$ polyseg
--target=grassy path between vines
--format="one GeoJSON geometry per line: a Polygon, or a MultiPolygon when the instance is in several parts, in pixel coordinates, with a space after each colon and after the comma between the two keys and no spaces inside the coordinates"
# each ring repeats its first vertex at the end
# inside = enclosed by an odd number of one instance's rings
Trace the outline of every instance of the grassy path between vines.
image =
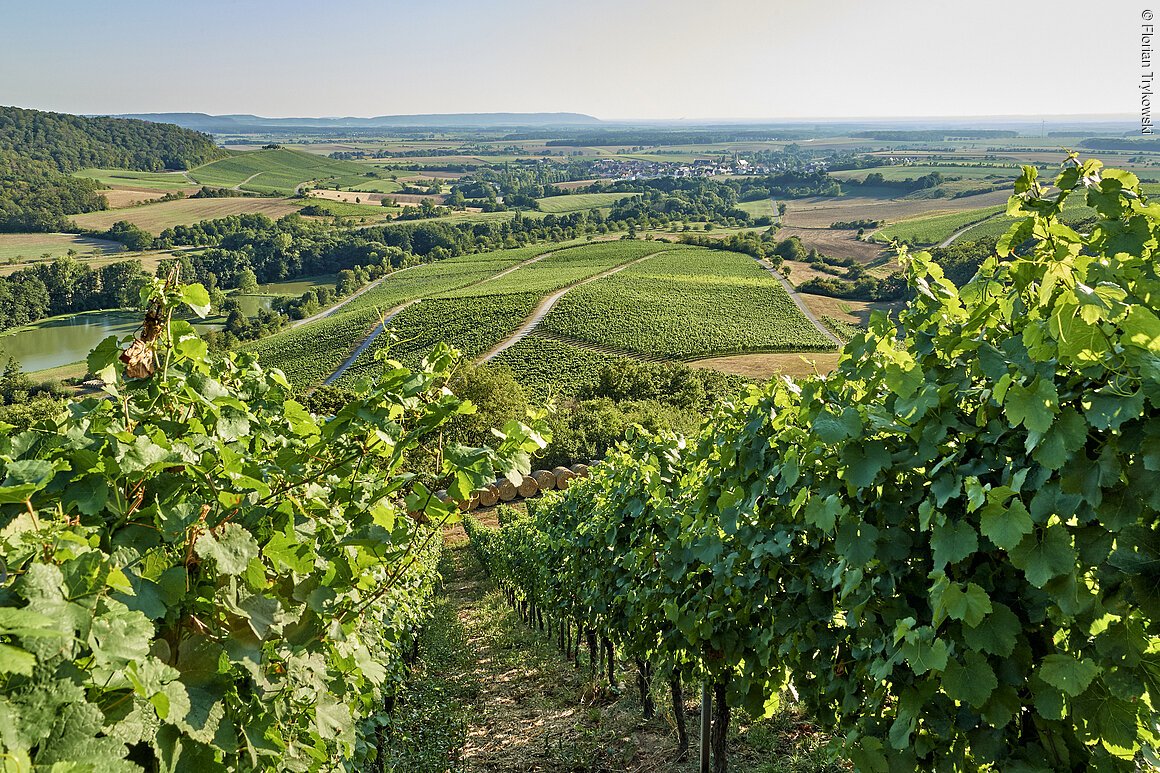
{"type": "MultiPolygon", "coordinates": [[[[480,566],[459,529],[450,533],[442,569],[445,583],[432,621],[423,635],[419,660],[391,720],[391,755],[384,768],[395,773],[526,773],[532,771],[567,771],[577,773],[690,773],[697,770],[696,759],[674,763],[675,731],[663,684],[654,686],[659,716],[648,722],[641,720],[639,696],[629,671],[621,669],[619,691],[593,685],[586,666],[579,672],[563,657],[550,638],[523,625],[480,566]]],[[[847,769],[826,763],[810,725],[788,711],[773,719],[752,724],[738,715],[730,743],[730,770],[739,773],[828,773],[847,769]]],[[[695,750],[698,708],[692,695],[686,711],[691,740],[695,750]]]]}

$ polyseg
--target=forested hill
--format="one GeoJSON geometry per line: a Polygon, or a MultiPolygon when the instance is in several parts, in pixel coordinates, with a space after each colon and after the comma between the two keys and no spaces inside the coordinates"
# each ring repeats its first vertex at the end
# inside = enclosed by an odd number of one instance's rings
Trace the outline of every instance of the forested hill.
{"type": "Polygon", "coordinates": [[[0,107],[0,152],[12,152],[37,160],[50,162],[61,171],[73,171],[87,167],[121,168],[154,171],[169,169],[188,169],[224,156],[224,151],[216,147],[210,136],[174,125],[122,118],[94,118],[11,107],[0,107]]]}
{"type": "Polygon", "coordinates": [[[68,226],[67,215],[104,209],[105,201],[97,192],[99,185],[93,181],[71,177],[70,172],[90,166],[147,170],[188,169],[225,155],[207,135],[171,125],[115,118],[91,118],[10,107],[0,107],[0,232],[60,230],[68,226]]]}

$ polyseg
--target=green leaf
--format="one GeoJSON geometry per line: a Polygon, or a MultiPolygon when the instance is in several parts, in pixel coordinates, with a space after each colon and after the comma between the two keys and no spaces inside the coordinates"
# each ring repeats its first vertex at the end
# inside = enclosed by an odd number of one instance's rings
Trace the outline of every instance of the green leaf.
{"type": "Polygon", "coordinates": [[[1055,412],[1058,408],[1058,395],[1054,382],[1037,377],[1032,385],[1013,384],[1007,392],[1004,404],[1004,409],[1013,426],[1024,425],[1027,429],[1037,432],[1045,432],[1051,427],[1055,412]]]}
{"type": "Polygon", "coordinates": [[[1029,582],[1042,589],[1053,577],[1073,572],[1077,556],[1071,542],[1070,536],[1065,528],[1059,525],[1052,525],[1043,529],[1041,534],[1028,534],[1016,548],[1009,552],[1012,564],[1023,570],[1029,582]]]}
{"type": "Polygon", "coordinates": [[[995,673],[985,657],[975,652],[967,652],[963,663],[952,659],[944,670],[942,677],[942,689],[954,700],[967,703],[976,708],[983,706],[997,687],[998,683],[995,673]]]}
{"type": "Polygon", "coordinates": [[[997,501],[987,504],[980,512],[980,532],[1002,550],[1013,551],[1020,543],[1025,535],[1030,534],[1035,527],[1029,512],[1020,499],[1016,498],[1007,507],[997,501]]]}
{"type": "Polygon", "coordinates": [[[107,336],[88,354],[86,362],[88,371],[92,373],[98,378],[108,383],[116,381],[116,364],[119,359],[121,352],[116,336],[107,336]]]}
{"type": "Polygon", "coordinates": [[[1037,671],[1038,676],[1046,683],[1055,687],[1073,698],[1084,692],[1101,670],[1090,658],[1079,659],[1067,654],[1054,654],[1046,656],[1037,671]]]}
{"type": "Polygon", "coordinates": [[[202,284],[195,283],[186,285],[181,288],[181,301],[187,305],[197,314],[199,318],[204,318],[211,312],[211,300],[208,292],[202,284]]]}
{"type": "Polygon", "coordinates": [[[12,673],[31,676],[36,664],[36,656],[24,650],[11,645],[0,643],[0,673],[12,673]]]}
{"type": "Polygon", "coordinates": [[[935,569],[939,569],[950,563],[956,563],[973,554],[978,548],[978,538],[974,528],[965,521],[953,522],[949,520],[941,524],[937,524],[933,527],[931,542],[935,569]]]}
{"type": "Polygon", "coordinates": [[[864,444],[853,446],[846,451],[846,468],[845,475],[848,482],[856,488],[865,488],[871,486],[879,472],[890,464],[890,454],[880,443],[870,442],[864,444]]]}
{"type": "Polygon", "coordinates": [[[6,468],[6,477],[0,485],[0,503],[17,503],[26,501],[32,494],[45,488],[53,478],[55,473],[53,465],[48,461],[37,459],[29,459],[10,462],[6,468]]]}
{"type": "Polygon", "coordinates": [[[948,659],[948,647],[944,641],[934,637],[928,628],[917,636],[910,637],[903,646],[901,650],[903,656],[915,674],[920,676],[928,671],[941,671],[946,667],[948,659]]]}
{"type": "Polygon", "coordinates": [[[974,582],[967,584],[965,590],[959,583],[950,583],[943,593],[941,598],[942,604],[949,618],[965,622],[969,626],[977,626],[992,609],[991,599],[985,590],[974,582]]]}
{"type": "Polygon", "coordinates": [[[1018,618],[1007,605],[992,601],[992,610],[981,623],[973,627],[965,625],[962,629],[963,640],[970,648],[1002,657],[1009,657],[1014,651],[1022,626],[1018,618]]]}
{"type": "Polygon", "coordinates": [[[259,548],[252,535],[239,525],[232,523],[227,523],[219,528],[216,533],[211,531],[201,535],[195,544],[195,552],[204,559],[213,559],[219,572],[228,575],[240,575],[245,571],[250,561],[258,556],[259,548]]]}

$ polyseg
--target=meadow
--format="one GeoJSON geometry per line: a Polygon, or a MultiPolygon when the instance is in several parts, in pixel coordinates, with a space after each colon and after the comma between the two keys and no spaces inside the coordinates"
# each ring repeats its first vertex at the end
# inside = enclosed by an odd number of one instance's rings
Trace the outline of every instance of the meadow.
{"type": "Polygon", "coordinates": [[[929,245],[938,244],[949,238],[956,232],[970,225],[983,222],[1005,211],[1005,206],[996,206],[953,213],[915,218],[892,223],[874,233],[873,238],[877,241],[886,242],[901,241],[917,245],[929,245]]]}
{"type": "Polygon", "coordinates": [[[314,154],[282,148],[242,153],[198,167],[187,174],[200,184],[216,187],[235,188],[259,192],[294,193],[300,185],[310,181],[326,182],[331,184],[350,185],[366,178],[368,169],[352,162],[336,160],[314,154]]]}
{"type": "Polygon", "coordinates": [[[198,187],[185,173],[179,171],[165,172],[151,172],[115,169],[86,168],[75,172],[75,176],[93,179],[106,185],[159,190],[164,191],[198,187]]]}
{"type": "Polygon", "coordinates": [[[537,199],[540,210],[547,213],[559,214],[611,206],[615,202],[640,194],[620,192],[622,193],[597,193],[575,194],[546,197],[537,199]]]}
{"type": "Polygon", "coordinates": [[[90,237],[59,233],[2,233],[0,237],[0,263],[13,262],[23,263],[41,260],[46,255],[50,258],[65,255],[72,251],[84,256],[93,254],[98,251],[104,254],[111,254],[123,251],[124,247],[119,243],[90,237]]]}

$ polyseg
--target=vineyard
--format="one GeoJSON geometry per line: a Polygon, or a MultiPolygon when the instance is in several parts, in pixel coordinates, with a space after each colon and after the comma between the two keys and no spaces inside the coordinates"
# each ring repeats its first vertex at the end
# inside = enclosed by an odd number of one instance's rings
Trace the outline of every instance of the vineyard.
{"type": "Polygon", "coordinates": [[[1160,637],[1156,622],[1160,444],[1160,320],[1155,311],[1160,285],[1154,255],[1160,213],[1143,198],[1134,174],[1072,160],[1049,190],[1025,167],[1008,209],[1019,218],[972,281],[959,290],[921,252],[905,259],[915,299],[894,322],[880,313],[847,345],[836,370],[825,379],[753,387],[715,413],[697,438],[639,435],[623,444],[565,494],[531,504],[528,515],[491,530],[469,521],[473,546],[518,613],[569,653],[634,664],[647,718],[650,680],[672,682],[675,705],[682,686],[707,684],[715,771],[725,771],[731,709],[759,715],[792,701],[834,735],[834,750],[863,771],[1133,771],[1157,765],[1160,637]],[[1083,235],[1059,221],[1065,201],[1084,196],[1101,218],[1083,235]],[[1031,237],[1030,250],[1012,252],[1031,237]]]}
{"type": "Polygon", "coordinates": [[[528,265],[493,281],[444,293],[440,297],[473,297],[481,295],[496,295],[508,293],[538,293],[542,295],[588,278],[608,269],[672,247],[663,243],[651,242],[617,241],[583,245],[555,251],[533,264],[528,265]]]}
{"type": "Polygon", "coordinates": [[[833,346],[798,310],[782,287],[760,266],[747,255],[701,249],[683,249],[666,252],[605,279],[578,288],[564,297],[544,319],[543,330],[579,340],[635,352],[681,358],[744,351],[820,351],[833,346]]]}
{"type": "Polygon", "coordinates": [[[409,300],[437,295],[480,282],[510,267],[554,249],[554,245],[535,246],[453,258],[396,272],[331,316],[248,344],[247,351],[256,352],[265,366],[279,368],[296,388],[318,385],[337,368],[379,321],[383,312],[409,300]]]}
{"type": "Polygon", "coordinates": [[[578,394],[586,387],[594,385],[603,366],[615,363],[623,359],[614,355],[582,349],[563,342],[533,335],[523,339],[494,358],[492,364],[510,368],[518,381],[533,398],[542,400],[551,397],[572,397],[578,394]]]}
{"type": "MultiPolygon", "coordinates": [[[[999,206],[953,213],[921,217],[897,222],[879,230],[873,235],[876,241],[899,241],[919,245],[934,245],[940,243],[962,228],[985,221],[1005,211],[1005,207],[999,206]]],[[[1007,226],[1011,223],[1004,218],[1002,222],[1007,226]]]]}
{"type": "Polygon", "coordinates": [[[390,322],[394,335],[381,335],[359,357],[337,383],[341,385],[350,384],[360,377],[377,372],[380,352],[406,364],[416,364],[438,343],[445,342],[455,347],[465,358],[472,359],[513,331],[518,324],[532,312],[541,296],[534,293],[512,293],[503,295],[466,298],[426,299],[405,309],[390,322]]]}
{"type": "MultiPolygon", "coordinates": [[[[388,369],[335,416],[318,420],[290,397],[290,386],[279,372],[258,369],[252,357],[211,355],[192,327],[172,315],[183,304],[204,316],[211,300],[204,288],[155,280],[140,338],[123,342],[110,336],[90,355],[89,366],[107,384],[102,394],[79,401],[49,426],[3,438],[4,480],[0,487],[4,589],[0,602],[0,683],[5,724],[0,739],[6,770],[315,770],[336,759],[364,769],[386,753],[383,719],[403,687],[420,629],[430,617],[444,522],[455,514],[409,472],[414,451],[469,406],[442,389],[456,358],[447,346],[438,346],[417,370],[388,369]]],[[[458,497],[492,481],[494,469],[514,475],[543,443],[536,428],[511,423],[496,450],[448,447],[436,483],[458,497]]]]}

